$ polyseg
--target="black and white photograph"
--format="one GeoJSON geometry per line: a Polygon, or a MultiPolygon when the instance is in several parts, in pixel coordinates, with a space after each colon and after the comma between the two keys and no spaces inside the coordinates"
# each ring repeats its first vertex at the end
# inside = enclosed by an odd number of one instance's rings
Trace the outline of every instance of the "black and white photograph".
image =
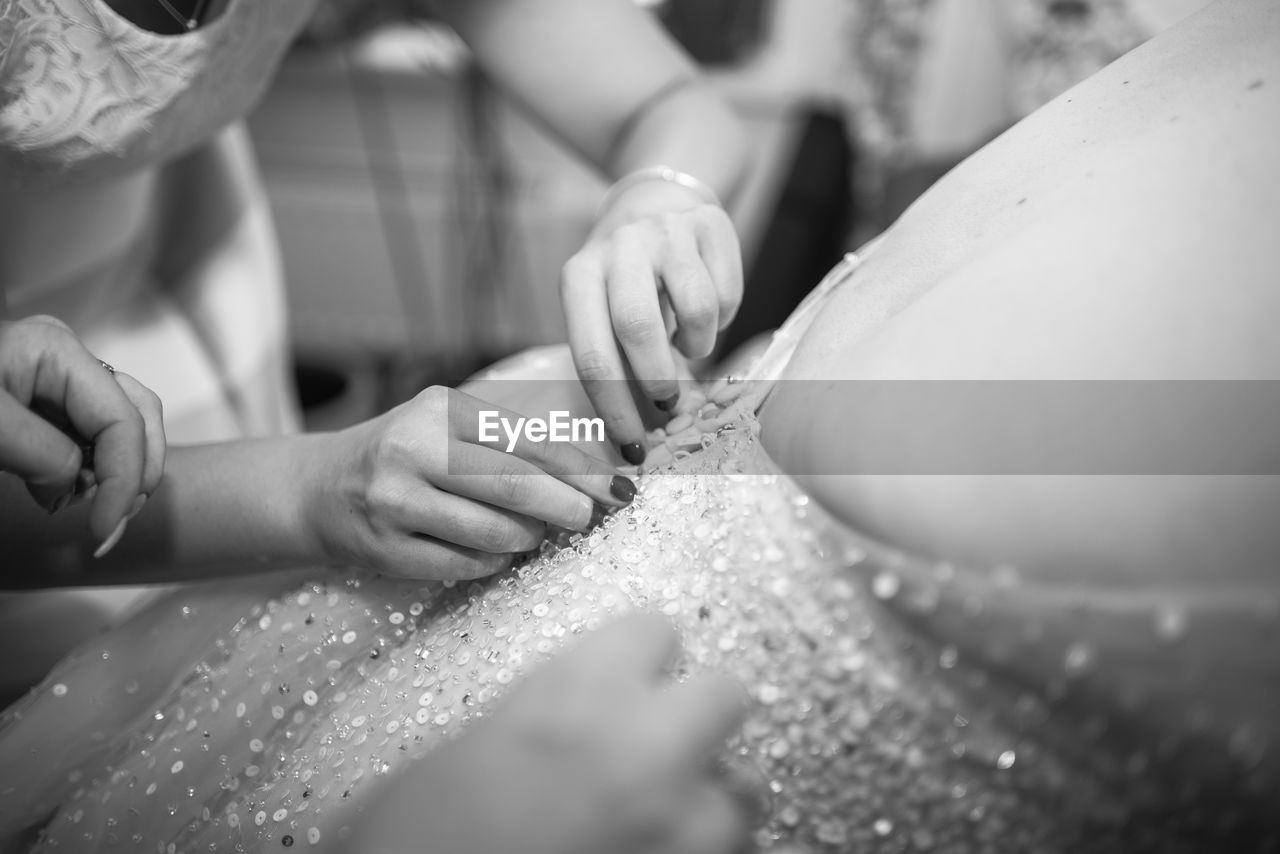
{"type": "Polygon", "coordinates": [[[1280,854],[1280,0],[0,0],[0,854],[1222,854],[1280,854]]]}

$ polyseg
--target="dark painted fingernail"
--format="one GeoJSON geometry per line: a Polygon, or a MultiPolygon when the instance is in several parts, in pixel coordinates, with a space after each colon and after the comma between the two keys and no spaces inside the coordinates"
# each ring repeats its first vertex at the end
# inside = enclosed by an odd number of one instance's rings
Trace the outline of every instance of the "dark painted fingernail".
{"type": "Polygon", "coordinates": [[[601,525],[607,513],[606,508],[598,504],[595,504],[593,510],[591,518],[589,522],[589,529],[593,529],[601,525]]]}
{"type": "Polygon", "coordinates": [[[634,498],[636,494],[636,487],[633,481],[620,475],[617,475],[612,478],[610,486],[610,491],[613,497],[625,504],[629,504],[634,498]]]}
{"type": "Polygon", "coordinates": [[[630,443],[620,446],[621,454],[625,461],[633,465],[641,465],[644,461],[646,454],[643,446],[639,443],[630,443]]]}
{"type": "Polygon", "coordinates": [[[678,393],[664,400],[655,400],[654,404],[660,411],[668,412],[674,409],[679,400],[679,395],[678,393]]]}

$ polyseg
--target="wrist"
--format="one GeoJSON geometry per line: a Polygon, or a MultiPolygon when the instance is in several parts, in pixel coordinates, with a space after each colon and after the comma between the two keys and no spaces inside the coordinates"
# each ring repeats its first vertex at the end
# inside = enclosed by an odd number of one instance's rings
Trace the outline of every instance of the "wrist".
{"type": "Polygon", "coordinates": [[[288,531],[292,547],[304,561],[326,563],[335,561],[332,545],[326,535],[332,526],[328,505],[335,499],[336,485],[342,478],[333,471],[341,456],[337,445],[340,434],[324,433],[295,437],[285,445],[287,459],[285,469],[287,480],[294,487],[284,492],[278,521],[283,530],[288,531]],[[317,465],[317,461],[326,461],[327,465],[317,465]]]}
{"type": "Polygon", "coordinates": [[[715,190],[697,177],[664,164],[659,164],[632,171],[621,177],[607,189],[598,208],[596,218],[596,231],[606,230],[642,216],[686,210],[708,204],[724,208],[715,190]]]}

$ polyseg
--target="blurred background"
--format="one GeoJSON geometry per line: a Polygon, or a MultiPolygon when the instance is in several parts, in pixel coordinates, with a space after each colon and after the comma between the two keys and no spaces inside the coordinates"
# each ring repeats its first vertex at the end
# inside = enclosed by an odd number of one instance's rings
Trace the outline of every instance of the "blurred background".
{"type": "MultiPolygon", "coordinates": [[[[565,335],[558,293],[559,266],[583,243],[606,183],[512,106],[474,70],[464,47],[432,15],[426,0],[326,0],[306,35],[291,51],[272,89],[251,118],[251,129],[276,219],[286,267],[299,388],[309,428],[340,427],[383,410],[431,383],[453,383],[493,360],[531,345],[563,342],[565,335]]],[[[838,98],[844,43],[834,22],[839,0],[667,0],[646,4],[723,89],[749,126],[756,146],[752,175],[729,210],[741,234],[748,288],[742,311],[723,341],[726,348],[778,323],[843,252],[851,223],[851,151],[838,98]]]]}
{"type": "MultiPolygon", "coordinates": [[[[601,179],[525,118],[476,71],[459,40],[432,16],[429,0],[322,0],[319,13],[293,50],[250,123],[284,251],[300,390],[309,428],[332,429],[378,413],[433,383],[454,384],[490,361],[529,346],[565,340],[557,287],[560,266],[583,242],[605,187],[601,179]]],[[[638,0],[680,41],[746,121],[755,147],[752,173],[729,209],[741,237],[747,283],[741,312],[721,341],[722,353],[780,322],[841,255],[877,234],[944,172],[1015,121],[1194,9],[1205,0],[638,0]]]]}

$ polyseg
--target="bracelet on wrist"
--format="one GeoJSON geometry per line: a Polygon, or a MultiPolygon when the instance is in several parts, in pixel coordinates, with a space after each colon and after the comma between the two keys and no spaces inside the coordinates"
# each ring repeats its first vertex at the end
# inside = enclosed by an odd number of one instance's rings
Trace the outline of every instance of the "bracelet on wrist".
{"type": "Polygon", "coordinates": [[[696,177],[668,166],[659,164],[630,172],[612,184],[606,192],[599,206],[598,215],[606,211],[617,197],[630,188],[639,184],[654,181],[663,181],[676,184],[690,190],[700,197],[704,203],[723,207],[719,197],[711,187],[696,177]]]}

